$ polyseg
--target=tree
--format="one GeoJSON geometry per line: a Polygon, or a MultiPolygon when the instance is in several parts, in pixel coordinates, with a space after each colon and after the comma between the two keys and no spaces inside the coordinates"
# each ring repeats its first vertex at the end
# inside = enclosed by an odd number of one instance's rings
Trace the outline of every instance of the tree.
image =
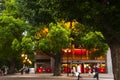
{"type": "Polygon", "coordinates": [[[71,40],[69,32],[66,28],[65,25],[58,23],[54,24],[56,23],[51,23],[49,26],[48,34],[45,36],[43,37],[42,35],[38,41],[35,41],[35,49],[38,50],[38,49],[42,51],[48,55],[52,57],[53,57],[54,61],[55,61],[54,66],[54,74],[52,75],[57,76],[61,75],[61,64],[62,50],[64,48],[69,48],[70,46],[71,40]]]}
{"type": "Polygon", "coordinates": [[[19,36],[22,36],[22,32],[26,29],[24,29],[25,25],[25,23],[19,19],[16,19],[11,16],[1,15],[0,18],[0,36],[1,34],[0,39],[0,49],[1,55],[0,53],[1,57],[0,55],[1,59],[0,57],[1,60],[3,57],[3,61],[7,62],[8,63],[12,63],[8,65],[10,65],[11,68],[11,66],[15,66],[15,64],[16,62],[14,61],[19,61],[16,59],[20,59],[19,58],[18,54],[19,55],[18,53],[20,52],[15,51],[11,48],[12,42],[14,39],[15,38],[20,39],[21,37],[19,36]]]}
{"type": "Polygon", "coordinates": [[[72,39],[72,44],[76,45],[75,46],[75,48],[83,48],[87,49],[93,53],[92,56],[93,57],[92,60],[94,57],[98,57],[103,56],[107,53],[108,47],[107,43],[103,41],[105,40],[104,37],[101,32],[95,31],[91,29],[93,28],[89,28],[89,27],[77,22],[75,20],[71,22],[69,22],[63,23],[69,28],[70,32],[70,36],[73,40],[72,39]],[[96,53],[95,51],[94,53],[94,49],[97,49],[96,53]],[[97,54],[94,54],[95,53],[97,54]]]}
{"type": "Polygon", "coordinates": [[[91,59],[95,59],[93,58],[98,57],[106,55],[108,48],[108,44],[105,42],[103,42],[104,38],[102,34],[100,33],[102,32],[96,32],[98,31],[94,32],[90,31],[92,32],[87,33],[85,36],[81,37],[81,40],[80,40],[82,44],[83,44],[85,48],[92,52],[91,56],[92,54],[91,59]]]}
{"type": "Polygon", "coordinates": [[[96,30],[97,30],[101,31],[105,38],[105,40],[108,44],[111,50],[112,57],[113,71],[115,80],[119,80],[120,78],[120,71],[119,73],[120,68],[119,65],[120,65],[119,61],[120,55],[119,56],[120,52],[120,38],[119,40],[120,34],[120,26],[119,28],[120,22],[120,14],[119,16],[120,10],[118,7],[119,7],[120,3],[118,0],[114,1],[115,0],[96,0],[98,1],[92,0],[93,1],[87,0],[58,0],[60,1],[50,1],[47,3],[51,8],[51,9],[57,18],[62,19],[70,20],[70,21],[74,19],[83,24],[92,27],[96,30]],[[51,3],[51,2],[52,2],[52,6],[51,3]]]}
{"type": "MultiPolygon", "coordinates": [[[[13,15],[15,11],[13,7],[14,6],[12,6],[8,8],[8,6],[10,6],[9,4],[13,5],[14,4],[14,0],[8,1],[6,0],[4,4],[4,10],[3,10],[1,15],[0,13],[0,53],[1,51],[0,56],[0,61],[2,61],[1,65],[0,63],[1,66],[5,65],[9,66],[11,71],[13,71],[15,67],[17,68],[21,67],[19,66],[20,60],[20,56],[19,51],[16,51],[11,48],[12,44],[12,42],[15,38],[19,40],[21,40],[22,36],[23,36],[22,33],[26,30],[24,29],[28,28],[28,24],[26,23],[24,22],[26,21],[19,19],[21,18],[14,17],[13,15]],[[7,11],[12,11],[10,12],[7,11]],[[13,13],[12,12],[13,10],[13,13]]],[[[15,5],[14,7],[16,7],[15,5]]]]}

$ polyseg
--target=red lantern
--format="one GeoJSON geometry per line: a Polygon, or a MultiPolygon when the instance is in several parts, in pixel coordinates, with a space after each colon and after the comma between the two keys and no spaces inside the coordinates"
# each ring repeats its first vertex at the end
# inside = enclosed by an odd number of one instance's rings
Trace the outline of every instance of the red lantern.
{"type": "Polygon", "coordinates": [[[44,72],[43,71],[43,68],[39,67],[41,68],[37,68],[37,72],[40,73],[44,72]]]}
{"type": "Polygon", "coordinates": [[[68,54],[71,54],[72,52],[72,50],[70,49],[68,49],[68,54]]]}
{"type": "Polygon", "coordinates": [[[71,72],[71,69],[69,67],[65,67],[63,70],[64,74],[65,73],[71,72]]]}
{"type": "Polygon", "coordinates": [[[46,72],[51,72],[51,68],[46,68],[46,72]]]}
{"type": "Polygon", "coordinates": [[[70,49],[62,49],[62,52],[66,54],[72,54],[72,50],[70,49]]]}
{"type": "Polygon", "coordinates": [[[81,51],[82,55],[86,54],[86,49],[82,49],[81,51]]]}
{"type": "Polygon", "coordinates": [[[81,49],[74,49],[74,53],[77,55],[81,55],[81,49]]]}
{"type": "Polygon", "coordinates": [[[61,50],[63,51],[61,52],[66,53],[66,50],[64,49],[61,50]]]}

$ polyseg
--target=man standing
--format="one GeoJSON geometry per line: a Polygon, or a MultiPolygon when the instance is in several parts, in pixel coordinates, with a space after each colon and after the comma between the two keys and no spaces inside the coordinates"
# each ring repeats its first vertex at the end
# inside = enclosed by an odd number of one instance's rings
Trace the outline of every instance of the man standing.
{"type": "Polygon", "coordinates": [[[77,72],[78,80],[80,80],[78,79],[82,76],[80,76],[81,70],[81,65],[79,63],[77,66],[77,72]]]}
{"type": "Polygon", "coordinates": [[[95,65],[93,69],[93,73],[95,73],[94,76],[94,78],[98,78],[96,79],[99,80],[98,69],[96,65],[95,65]]]}
{"type": "Polygon", "coordinates": [[[77,72],[80,73],[81,73],[81,67],[79,63],[77,66],[77,72]]]}

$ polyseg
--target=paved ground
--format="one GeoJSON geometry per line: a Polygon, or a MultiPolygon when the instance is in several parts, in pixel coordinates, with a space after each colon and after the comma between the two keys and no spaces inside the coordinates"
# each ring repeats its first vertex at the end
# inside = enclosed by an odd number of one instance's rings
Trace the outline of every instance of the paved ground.
{"type": "MultiPolygon", "coordinates": [[[[22,75],[19,73],[12,75],[0,76],[0,80],[65,80],[63,79],[68,80],[78,80],[78,79],[79,78],[75,76],[71,76],[71,73],[68,77],[67,74],[63,74],[60,76],[53,76],[53,74],[51,73],[47,73],[33,74],[26,74],[22,75]]],[[[114,80],[113,77],[113,75],[109,74],[99,74],[99,80],[114,80]]],[[[81,74],[82,79],[81,77],[79,80],[95,80],[97,79],[93,78],[93,75],[89,76],[88,74],[81,74]]]]}

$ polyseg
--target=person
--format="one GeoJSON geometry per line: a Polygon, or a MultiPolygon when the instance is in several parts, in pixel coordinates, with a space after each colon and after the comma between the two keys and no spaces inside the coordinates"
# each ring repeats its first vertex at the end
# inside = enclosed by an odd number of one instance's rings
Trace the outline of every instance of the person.
{"type": "Polygon", "coordinates": [[[25,71],[25,73],[29,74],[29,67],[26,66],[25,71]]]}
{"type": "Polygon", "coordinates": [[[20,70],[21,75],[23,75],[23,73],[25,69],[25,63],[22,68],[20,70]]]}
{"type": "Polygon", "coordinates": [[[76,73],[76,67],[74,66],[72,66],[72,70],[71,71],[73,75],[74,77],[76,73]]]}
{"type": "Polygon", "coordinates": [[[20,71],[20,72],[22,76],[25,68],[21,68],[20,71]]]}
{"type": "Polygon", "coordinates": [[[91,76],[92,70],[91,66],[89,64],[88,69],[89,76],[91,76]]]}
{"type": "Polygon", "coordinates": [[[5,75],[5,69],[4,65],[1,69],[2,73],[2,75],[5,75]]]}
{"type": "Polygon", "coordinates": [[[78,64],[77,68],[77,72],[80,73],[81,73],[81,71],[80,64],[78,64]]]}
{"type": "Polygon", "coordinates": [[[77,76],[80,76],[81,70],[81,66],[82,65],[78,64],[77,69],[77,76]]]}
{"type": "Polygon", "coordinates": [[[8,73],[8,67],[6,66],[5,65],[4,70],[5,70],[4,75],[7,75],[8,73]]]}
{"type": "Polygon", "coordinates": [[[0,69],[0,76],[4,75],[3,74],[3,71],[0,69]]]}
{"type": "Polygon", "coordinates": [[[93,67],[93,74],[94,76],[93,77],[98,79],[96,80],[99,80],[99,76],[98,72],[99,74],[98,69],[96,65],[93,67]]]}

